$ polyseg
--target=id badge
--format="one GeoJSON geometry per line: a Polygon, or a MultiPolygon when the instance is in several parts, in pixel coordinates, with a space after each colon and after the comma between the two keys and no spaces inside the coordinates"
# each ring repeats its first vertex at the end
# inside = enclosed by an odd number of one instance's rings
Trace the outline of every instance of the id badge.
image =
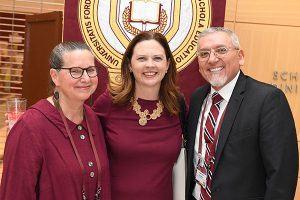
{"type": "Polygon", "coordinates": [[[197,182],[204,188],[206,188],[207,178],[207,170],[205,168],[201,167],[197,169],[196,172],[196,177],[195,177],[197,182]]]}

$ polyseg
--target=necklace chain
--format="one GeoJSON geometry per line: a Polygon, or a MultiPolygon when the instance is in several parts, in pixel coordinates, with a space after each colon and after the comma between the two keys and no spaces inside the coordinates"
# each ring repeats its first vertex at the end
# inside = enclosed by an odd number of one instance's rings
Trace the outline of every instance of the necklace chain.
{"type": "Polygon", "coordinates": [[[145,126],[147,123],[147,121],[152,119],[153,120],[158,119],[156,118],[160,117],[164,107],[161,101],[159,100],[156,104],[157,108],[153,110],[151,114],[150,114],[148,109],[145,109],[142,113],[141,108],[141,107],[138,103],[137,99],[135,98],[132,99],[133,105],[133,110],[139,115],[140,119],[139,118],[139,123],[141,126],[145,126]]]}

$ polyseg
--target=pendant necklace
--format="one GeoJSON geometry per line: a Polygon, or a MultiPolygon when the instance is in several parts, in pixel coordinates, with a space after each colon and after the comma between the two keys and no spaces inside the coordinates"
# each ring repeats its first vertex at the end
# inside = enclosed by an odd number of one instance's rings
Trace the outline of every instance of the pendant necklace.
{"type": "Polygon", "coordinates": [[[132,98],[131,100],[134,112],[135,110],[136,114],[138,114],[140,118],[138,122],[139,122],[139,125],[144,126],[146,125],[148,121],[152,119],[153,120],[158,119],[156,118],[160,117],[164,107],[161,101],[159,100],[156,104],[156,106],[157,108],[153,110],[151,114],[150,114],[148,109],[145,109],[142,113],[141,108],[141,106],[139,104],[137,100],[137,98],[132,98]]]}

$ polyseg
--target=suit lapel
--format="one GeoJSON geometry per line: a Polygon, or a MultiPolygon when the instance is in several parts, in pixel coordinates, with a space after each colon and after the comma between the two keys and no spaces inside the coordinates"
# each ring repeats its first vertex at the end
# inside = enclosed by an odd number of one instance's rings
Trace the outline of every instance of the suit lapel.
{"type": "Polygon", "coordinates": [[[195,131],[191,133],[190,142],[190,146],[192,151],[194,149],[196,133],[197,129],[198,122],[202,106],[205,98],[210,90],[210,85],[205,85],[203,89],[199,91],[198,95],[197,93],[197,99],[196,97],[192,104],[190,110],[189,122],[191,126],[190,130],[191,130],[195,131]]]}
{"type": "Polygon", "coordinates": [[[195,140],[198,122],[201,110],[201,108],[205,98],[206,98],[207,94],[210,90],[210,86],[211,85],[207,84],[197,91],[194,96],[191,100],[189,109],[188,122],[188,150],[187,167],[188,165],[187,172],[187,188],[190,193],[192,193],[194,180],[194,163],[193,165],[194,150],[195,140]]]}
{"type": "MultiPolygon", "coordinates": [[[[242,72],[241,72],[238,80],[236,84],[231,97],[228,103],[220,131],[219,137],[216,154],[215,157],[214,171],[216,171],[219,163],[220,158],[227,140],[235,120],[236,116],[238,112],[242,101],[243,101],[245,88],[246,86],[246,78],[242,72]]],[[[213,177],[214,175],[216,173],[213,173],[213,177]]]]}

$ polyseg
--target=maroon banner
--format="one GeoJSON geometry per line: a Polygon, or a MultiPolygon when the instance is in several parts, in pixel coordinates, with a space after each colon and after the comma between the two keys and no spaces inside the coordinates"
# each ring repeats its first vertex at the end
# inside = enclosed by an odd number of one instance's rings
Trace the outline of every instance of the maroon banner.
{"type": "MultiPolygon", "coordinates": [[[[163,19],[166,23],[156,27],[152,24],[147,25],[158,29],[165,30],[167,39],[169,40],[170,46],[174,49],[173,54],[178,65],[179,77],[178,77],[180,89],[188,102],[192,92],[198,87],[206,83],[206,82],[201,76],[198,70],[198,63],[195,54],[196,48],[195,43],[197,34],[209,26],[224,26],[224,21],[226,0],[192,0],[191,2],[187,0],[174,0],[168,5],[161,5],[158,7],[160,20],[163,19]],[[185,32],[178,24],[182,24],[182,21],[188,21],[190,18],[189,32],[185,32]],[[198,9],[190,12],[186,10],[180,11],[181,7],[176,5],[176,2],[185,4],[184,9],[198,9]],[[182,31],[177,38],[172,28],[173,26],[182,31]],[[186,38],[190,38],[190,40],[183,40],[180,34],[187,34],[186,38]],[[190,16],[181,16],[186,13],[194,13],[190,16]],[[178,18],[178,13],[172,13],[176,11],[180,13],[178,18]],[[166,31],[169,26],[169,33],[166,31]],[[191,3],[190,7],[186,4],[191,3]],[[178,43],[182,43],[181,47],[178,43]],[[170,35],[172,31],[173,35],[170,35]],[[182,20],[183,18],[187,20],[182,20]]],[[[108,31],[112,31],[116,34],[127,32],[134,34],[133,30],[139,30],[139,25],[135,26],[137,23],[131,25],[130,19],[124,26],[118,20],[118,14],[114,13],[108,13],[108,10],[112,10],[115,5],[119,13],[123,5],[122,21],[126,20],[126,10],[133,18],[146,17],[137,12],[133,15],[135,10],[143,5],[138,4],[134,5],[133,0],[127,6],[126,1],[117,0],[111,1],[110,8],[104,8],[105,4],[100,4],[106,0],[100,0],[96,6],[91,0],[81,0],[77,1],[71,0],[65,0],[64,27],[63,41],[85,41],[91,46],[99,62],[100,69],[99,78],[99,84],[97,90],[93,96],[94,99],[106,89],[108,81],[110,70],[116,70],[112,64],[105,60],[103,50],[101,44],[102,39],[108,31]],[[108,30],[110,25],[105,25],[104,21],[109,21],[106,23],[111,23],[108,19],[115,17],[113,20],[117,25],[121,24],[116,30],[108,30]],[[94,12],[99,12],[98,16],[94,15],[94,12]],[[99,33],[101,36],[94,36],[99,33]],[[106,31],[101,32],[104,28],[106,31]],[[99,46],[94,45],[97,43],[99,46]]],[[[120,35],[122,45],[126,46],[130,40],[130,34],[126,35],[120,35]]],[[[114,58],[109,58],[114,60],[114,63],[119,63],[121,53],[114,58]]],[[[120,52],[108,49],[108,54],[113,55],[120,52]]],[[[146,7],[155,10],[155,4],[146,7]]],[[[110,2],[108,0],[104,3],[110,2]]],[[[153,16],[146,16],[150,18],[153,16]]],[[[108,46],[107,44],[102,46],[108,46]]]]}

